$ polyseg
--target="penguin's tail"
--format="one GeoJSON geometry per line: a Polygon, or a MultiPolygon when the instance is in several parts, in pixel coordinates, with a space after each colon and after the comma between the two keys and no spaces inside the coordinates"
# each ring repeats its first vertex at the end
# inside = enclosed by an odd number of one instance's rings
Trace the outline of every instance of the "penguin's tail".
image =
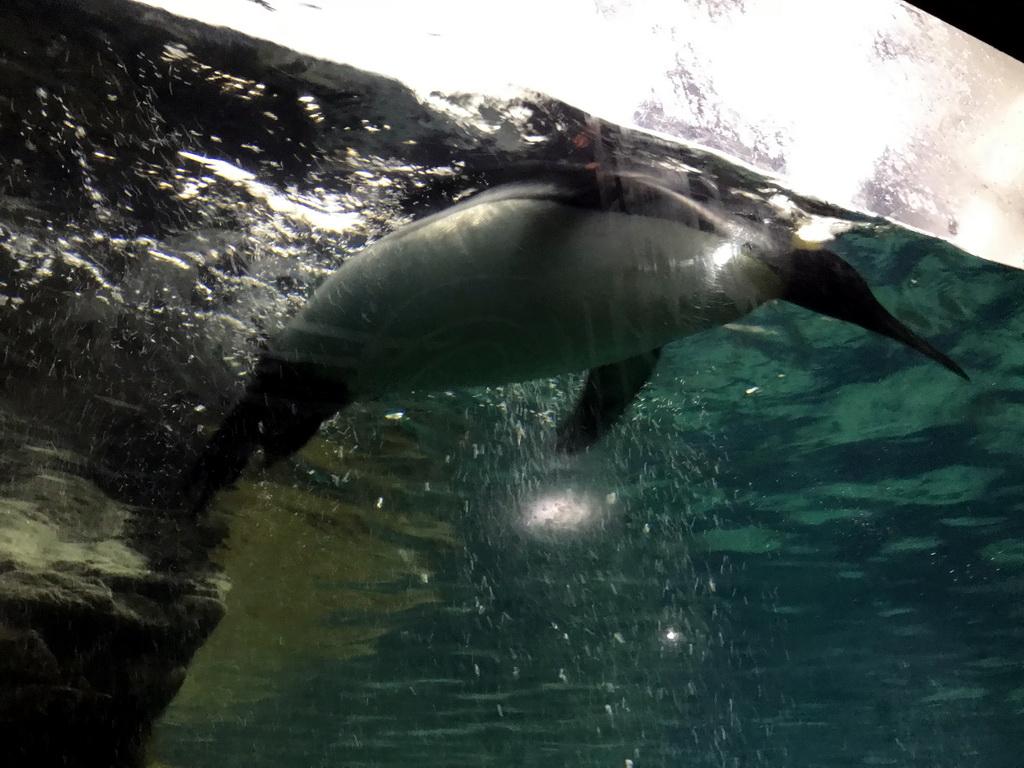
{"type": "Polygon", "coordinates": [[[237,481],[256,449],[263,449],[267,466],[287,457],[306,445],[324,421],[349,403],[349,398],[344,385],[337,383],[323,384],[297,366],[265,355],[259,362],[243,397],[212,436],[186,476],[184,491],[196,516],[202,514],[215,493],[237,481]]]}

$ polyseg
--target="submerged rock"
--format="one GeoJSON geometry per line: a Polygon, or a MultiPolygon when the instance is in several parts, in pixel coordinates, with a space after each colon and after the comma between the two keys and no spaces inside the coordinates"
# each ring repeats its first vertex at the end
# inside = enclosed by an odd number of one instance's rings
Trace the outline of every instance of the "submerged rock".
{"type": "Polygon", "coordinates": [[[0,766],[77,766],[82,768],[141,765],[146,742],[153,723],[181,687],[188,662],[222,617],[224,584],[206,563],[202,548],[193,549],[192,558],[178,558],[178,568],[157,570],[136,537],[138,522],[132,523],[129,508],[108,498],[88,481],[58,468],[23,465],[5,480],[0,502],[0,734],[0,766]]]}

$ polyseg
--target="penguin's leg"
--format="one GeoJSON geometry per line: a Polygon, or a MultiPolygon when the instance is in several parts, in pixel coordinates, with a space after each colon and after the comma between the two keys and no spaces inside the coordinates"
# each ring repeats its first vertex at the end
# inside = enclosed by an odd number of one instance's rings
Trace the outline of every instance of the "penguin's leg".
{"type": "Polygon", "coordinates": [[[589,447],[605,434],[631,403],[649,379],[660,356],[661,348],[617,362],[599,367],[588,372],[581,395],[574,409],[558,428],[556,440],[556,450],[566,454],[576,453],[589,447]]]}
{"type": "Polygon", "coordinates": [[[324,382],[297,366],[266,355],[260,359],[243,397],[210,439],[186,479],[186,492],[197,515],[202,512],[213,495],[237,480],[258,448],[262,448],[268,465],[292,455],[309,441],[323,422],[351,401],[344,384],[333,382],[324,382]]]}

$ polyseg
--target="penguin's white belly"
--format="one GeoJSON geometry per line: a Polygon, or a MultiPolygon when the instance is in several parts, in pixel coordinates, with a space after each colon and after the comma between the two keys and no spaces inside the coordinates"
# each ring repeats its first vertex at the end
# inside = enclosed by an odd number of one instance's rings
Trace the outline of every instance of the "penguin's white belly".
{"type": "Polygon", "coordinates": [[[424,220],[375,243],[337,270],[272,345],[271,353],[289,361],[314,365],[325,376],[342,381],[354,397],[375,396],[386,392],[501,384],[593,368],[651,350],[684,335],[736,319],[771,296],[767,269],[733,242],[666,220],[572,208],[551,201],[517,199],[470,206],[424,220]]]}

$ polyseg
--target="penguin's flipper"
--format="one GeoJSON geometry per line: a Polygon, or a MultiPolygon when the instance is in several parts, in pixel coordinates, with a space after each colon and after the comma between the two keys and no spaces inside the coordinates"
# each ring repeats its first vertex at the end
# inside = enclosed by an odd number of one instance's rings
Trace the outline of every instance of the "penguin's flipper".
{"type": "Polygon", "coordinates": [[[588,372],[581,395],[574,409],[558,428],[556,440],[556,450],[566,454],[576,453],[589,447],[605,434],[631,403],[650,378],[661,353],[660,348],[618,362],[598,367],[588,372]]]}
{"type": "Polygon", "coordinates": [[[263,449],[268,465],[285,458],[300,449],[315,433],[322,423],[350,401],[343,385],[315,381],[299,368],[267,356],[261,359],[241,401],[234,408],[208,442],[186,478],[186,491],[196,514],[201,514],[214,494],[235,482],[247,465],[252,454],[259,448],[263,449]]]}

